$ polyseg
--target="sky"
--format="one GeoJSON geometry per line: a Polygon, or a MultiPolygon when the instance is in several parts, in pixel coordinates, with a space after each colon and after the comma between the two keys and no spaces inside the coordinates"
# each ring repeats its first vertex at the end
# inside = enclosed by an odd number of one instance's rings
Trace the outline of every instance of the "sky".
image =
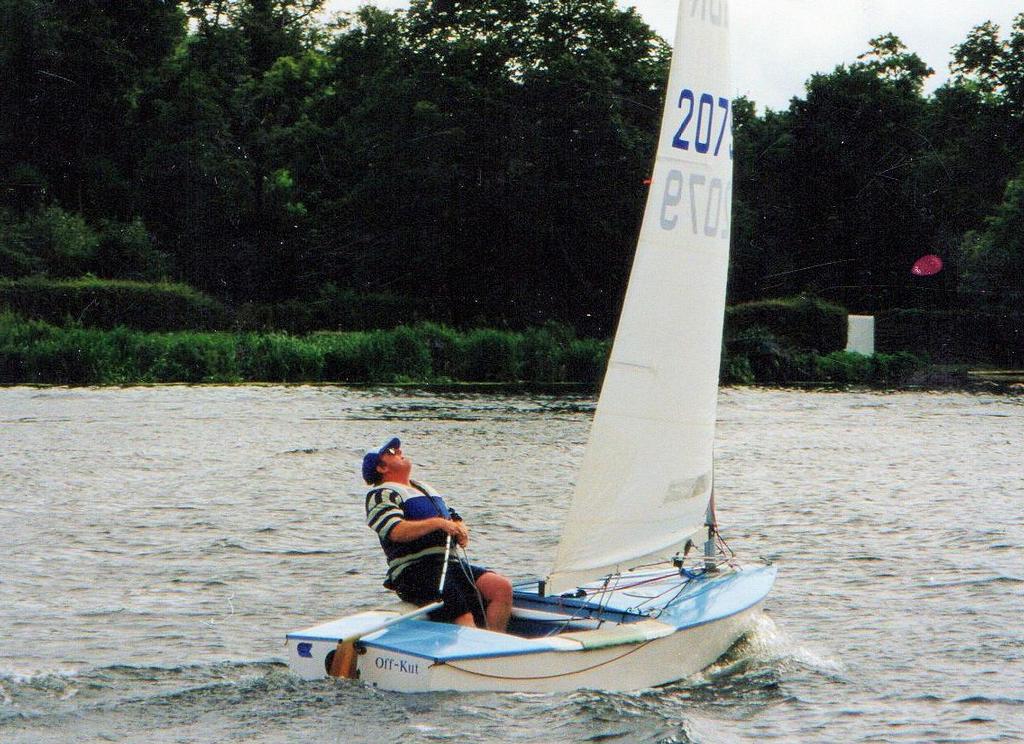
{"type": "MultiPolygon", "coordinates": [[[[973,27],[990,20],[998,24],[1006,36],[1016,15],[1024,12],[1024,0],[729,0],[732,35],[734,96],[745,95],[758,105],[758,111],[786,109],[792,96],[803,96],[805,83],[814,72],[831,72],[837,64],[855,62],[858,55],[867,50],[870,39],[892,31],[936,72],[925,86],[929,93],[947,79],[952,47],[965,39],[973,27]]],[[[635,7],[648,24],[670,43],[675,33],[676,0],[617,0],[620,7],[635,7]]],[[[404,0],[328,0],[327,5],[332,11],[347,11],[367,3],[390,9],[408,7],[404,0]]]]}

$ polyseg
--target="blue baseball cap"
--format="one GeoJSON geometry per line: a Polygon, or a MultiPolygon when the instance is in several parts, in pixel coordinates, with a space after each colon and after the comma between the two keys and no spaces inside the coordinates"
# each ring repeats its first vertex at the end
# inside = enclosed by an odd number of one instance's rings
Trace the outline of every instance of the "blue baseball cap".
{"type": "Polygon", "coordinates": [[[380,459],[387,449],[392,448],[399,448],[401,445],[399,438],[395,437],[388,441],[377,450],[373,450],[367,451],[363,458],[362,467],[362,475],[365,482],[372,483],[376,480],[378,475],[376,469],[380,459]]]}

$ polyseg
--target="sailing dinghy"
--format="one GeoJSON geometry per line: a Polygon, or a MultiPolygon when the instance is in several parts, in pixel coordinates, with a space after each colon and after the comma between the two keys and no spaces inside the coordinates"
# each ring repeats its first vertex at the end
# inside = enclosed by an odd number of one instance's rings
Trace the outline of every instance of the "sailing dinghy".
{"type": "Polygon", "coordinates": [[[774,566],[740,566],[717,537],[712,489],[713,445],[728,258],[732,179],[731,90],[728,68],[728,0],[681,0],[666,104],[650,191],[625,301],[579,476],[551,571],[545,579],[516,585],[509,634],[419,619],[430,609],[401,605],[362,613],[287,634],[288,661],[293,672],[306,679],[324,678],[339,652],[348,655],[339,667],[370,685],[397,691],[563,691],[584,688],[630,690],[660,685],[691,676],[716,660],[753,625],[776,576],[774,566]]]}

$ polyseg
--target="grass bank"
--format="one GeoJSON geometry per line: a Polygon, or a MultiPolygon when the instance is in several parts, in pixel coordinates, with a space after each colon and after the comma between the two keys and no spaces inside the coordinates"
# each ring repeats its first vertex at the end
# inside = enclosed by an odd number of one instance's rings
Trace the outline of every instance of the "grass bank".
{"type": "MultiPolygon", "coordinates": [[[[0,383],[86,385],[151,383],[304,382],[372,383],[572,383],[596,386],[603,376],[609,350],[609,342],[577,338],[570,329],[554,325],[518,332],[483,329],[460,331],[430,322],[378,331],[322,332],[299,336],[280,333],[214,332],[146,332],[120,328],[112,330],[54,326],[38,320],[26,320],[10,312],[0,314],[0,383]]],[[[900,386],[927,366],[921,358],[905,353],[867,357],[838,351],[823,355],[782,345],[769,334],[750,333],[728,341],[722,357],[722,382],[728,384],[790,384],[807,383],[900,386]]]]}
{"type": "Polygon", "coordinates": [[[757,383],[782,385],[805,383],[840,384],[898,387],[912,382],[929,366],[926,358],[907,352],[879,353],[869,356],[843,351],[832,351],[824,354],[791,346],[760,328],[752,328],[726,340],[723,352],[720,377],[722,383],[743,384],[757,383]]]}
{"type": "Polygon", "coordinates": [[[603,372],[609,350],[606,341],[576,338],[569,330],[555,325],[518,333],[484,329],[461,332],[430,322],[378,331],[322,332],[299,336],[277,333],[185,332],[150,333],[122,328],[110,330],[56,326],[7,313],[0,315],[0,383],[90,385],[174,382],[321,382],[380,383],[469,381],[478,382],[598,383],[603,372]]]}

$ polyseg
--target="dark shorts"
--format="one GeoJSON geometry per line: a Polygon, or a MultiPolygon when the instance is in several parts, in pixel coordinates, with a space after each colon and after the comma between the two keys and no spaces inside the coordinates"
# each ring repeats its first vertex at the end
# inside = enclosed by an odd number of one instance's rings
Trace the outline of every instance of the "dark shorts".
{"type": "MultiPolygon", "coordinates": [[[[480,597],[475,585],[477,580],[490,569],[454,560],[449,563],[443,593],[444,607],[429,613],[428,617],[434,621],[449,622],[468,612],[472,613],[478,626],[485,627],[485,619],[480,597]]],[[[401,600],[422,606],[438,600],[437,590],[440,579],[441,561],[419,562],[407,568],[399,575],[394,587],[401,600]]]]}

